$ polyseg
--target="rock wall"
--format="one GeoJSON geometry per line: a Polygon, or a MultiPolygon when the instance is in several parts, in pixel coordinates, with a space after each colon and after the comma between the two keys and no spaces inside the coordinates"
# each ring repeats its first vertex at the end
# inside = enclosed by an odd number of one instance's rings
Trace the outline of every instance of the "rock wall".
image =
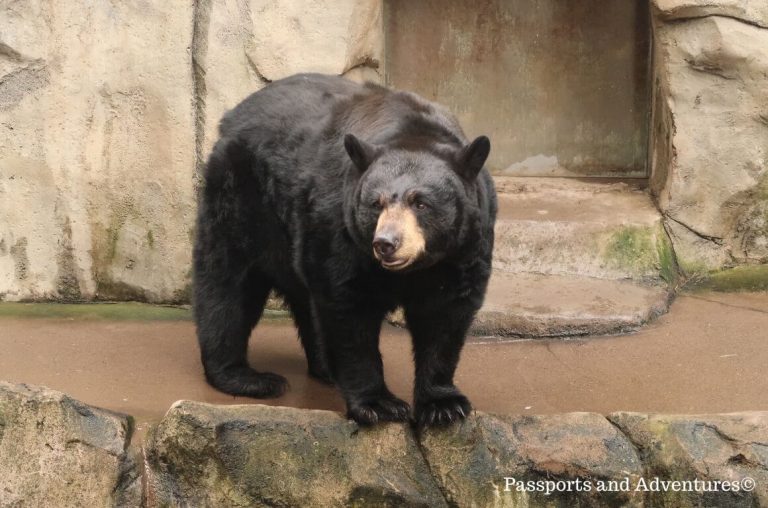
{"type": "Polygon", "coordinates": [[[343,74],[358,79],[381,79],[381,5],[379,0],[280,2],[273,0],[206,0],[123,2],[69,2],[0,0],[0,181],[0,300],[55,300],[126,299],[173,303],[187,300],[198,173],[216,136],[217,123],[223,112],[266,83],[301,70],[343,74]]]}
{"type": "Polygon", "coordinates": [[[653,0],[654,48],[655,69],[651,159],[653,173],[651,183],[666,222],[680,266],[689,277],[738,265],[768,263],[768,50],[768,4],[761,0],[722,0],[714,2],[699,0],[653,0]]]}
{"type": "MultiPolygon", "coordinates": [[[[205,157],[216,137],[217,123],[223,112],[265,84],[298,71],[317,71],[383,81],[383,0],[329,0],[282,2],[274,0],[205,0],[122,2],[94,1],[0,0],[0,209],[0,300],[140,300],[154,302],[180,302],[188,300],[196,189],[205,157]]],[[[751,265],[749,288],[768,285],[768,108],[768,4],[762,0],[651,0],[654,43],[654,71],[650,150],[651,184],[682,270],[691,277],[735,266],[751,265]]]]}
{"type": "Polygon", "coordinates": [[[588,412],[537,416],[492,415],[476,412],[461,425],[415,433],[408,425],[387,424],[365,429],[335,413],[258,405],[219,406],[187,401],[176,402],[143,443],[130,444],[130,418],[84,405],[50,389],[0,383],[0,506],[295,506],[482,507],[523,506],[690,506],[751,507],[768,505],[768,412],[749,412],[720,415],[654,415],[616,412],[606,417],[588,412]],[[131,456],[142,452],[143,461],[131,456]]]}

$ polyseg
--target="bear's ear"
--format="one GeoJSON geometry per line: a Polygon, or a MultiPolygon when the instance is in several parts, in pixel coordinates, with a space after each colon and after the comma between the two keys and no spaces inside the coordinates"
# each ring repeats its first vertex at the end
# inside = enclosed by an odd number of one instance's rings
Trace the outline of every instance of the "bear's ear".
{"type": "Polygon", "coordinates": [[[350,158],[361,173],[365,172],[371,163],[379,153],[379,149],[375,146],[367,143],[361,140],[352,134],[346,134],[344,138],[344,146],[350,158]]]}
{"type": "Polygon", "coordinates": [[[458,152],[456,163],[457,165],[457,172],[464,178],[469,181],[473,181],[475,179],[485,163],[490,152],[490,141],[488,137],[484,136],[480,136],[473,141],[458,152]]]}

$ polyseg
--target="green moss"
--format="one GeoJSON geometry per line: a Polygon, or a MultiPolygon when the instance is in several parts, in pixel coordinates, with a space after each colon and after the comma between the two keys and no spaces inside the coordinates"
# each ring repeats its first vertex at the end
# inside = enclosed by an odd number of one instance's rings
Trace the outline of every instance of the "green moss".
{"type": "Polygon", "coordinates": [[[150,248],[154,248],[155,242],[154,236],[152,231],[151,229],[147,231],[147,242],[150,248]]]}
{"type": "Polygon", "coordinates": [[[687,278],[697,278],[704,274],[710,271],[710,268],[704,263],[698,260],[690,260],[683,258],[678,258],[678,263],[681,270],[687,278]]]}
{"type": "Polygon", "coordinates": [[[754,265],[741,266],[701,276],[690,284],[689,289],[694,290],[708,290],[728,292],[729,291],[768,291],[768,264],[754,265]]]}
{"type": "Polygon", "coordinates": [[[635,226],[624,226],[611,234],[603,253],[605,259],[611,265],[619,267],[631,267],[638,271],[644,271],[655,267],[657,263],[657,253],[654,246],[653,229],[635,226]]]}
{"type": "Polygon", "coordinates": [[[185,320],[191,319],[191,312],[189,308],[165,306],[136,303],[108,303],[86,304],[34,303],[19,303],[5,302],[0,304],[0,317],[19,318],[56,318],[86,320],[111,320],[162,321],[185,320]]]}
{"type": "Polygon", "coordinates": [[[106,277],[101,277],[96,279],[96,299],[110,301],[131,301],[146,302],[150,300],[146,292],[143,288],[138,287],[119,281],[114,281],[106,277]]]}
{"type": "MultiPolygon", "coordinates": [[[[80,320],[107,320],[122,321],[126,320],[141,321],[183,321],[192,319],[192,311],[188,306],[182,306],[158,305],[134,302],[118,303],[105,302],[97,303],[66,304],[60,303],[34,303],[0,302],[0,318],[50,318],[80,320]]],[[[283,311],[275,311],[265,310],[262,318],[272,321],[291,320],[290,313],[283,311]]]]}
{"type": "Polygon", "coordinates": [[[657,235],[657,239],[656,246],[659,265],[659,269],[662,279],[672,286],[676,285],[679,277],[678,264],[672,243],[662,224],[659,224],[657,235]]]}

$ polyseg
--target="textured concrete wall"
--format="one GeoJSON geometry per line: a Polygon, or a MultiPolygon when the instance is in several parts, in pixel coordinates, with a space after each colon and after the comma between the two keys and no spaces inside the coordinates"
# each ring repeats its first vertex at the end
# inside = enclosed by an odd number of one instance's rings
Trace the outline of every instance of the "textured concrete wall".
{"type": "Polygon", "coordinates": [[[347,75],[357,79],[379,80],[381,55],[381,6],[378,0],[305,1],[281,2],[274,0],[206,0],[122,2],[33,0],[22,2],[0,0],[0,265],[0,300],[51,299],[134,299],[165,302],[186,300],[188,292],[197,174],[216,135],[217,123],[223,112],[270,81],[303,70],[347,75]]]}
{"type": "Polygon", "coordinates": [[[411,89],[454,110],[471,137],[484,133],[494,141],[488,165],[493,172],[519,176],[597,176],[644,177],[646,172],[650,29],[646,0],[601,1],[523,0],[483,0],[467,2],[388,0],[386,4],[387,81],[395,87],[411,89]]]}

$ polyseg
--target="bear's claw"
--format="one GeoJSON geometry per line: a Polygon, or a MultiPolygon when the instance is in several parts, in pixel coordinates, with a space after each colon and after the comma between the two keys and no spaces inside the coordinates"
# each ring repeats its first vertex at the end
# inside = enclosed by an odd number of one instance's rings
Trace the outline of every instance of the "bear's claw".
{"type": "Polygon", "coordinates": [[[348,408],[348,417],[354,420],[361,425],[373,425],[379,422],[402,422],[407,421],[410,410],[410,406],[404,401],[390,394],[383,396],[349,403],[348,408]]]}
{"type": "Polygon", "coordinates": [[[430,400],[426,402],[417,404],[415,409],[414,420],[419,428],[448,425],[462,419],[466,418],[472,410],[470,402],[464,395],[457,394],[448,397],[430,400]]]}

